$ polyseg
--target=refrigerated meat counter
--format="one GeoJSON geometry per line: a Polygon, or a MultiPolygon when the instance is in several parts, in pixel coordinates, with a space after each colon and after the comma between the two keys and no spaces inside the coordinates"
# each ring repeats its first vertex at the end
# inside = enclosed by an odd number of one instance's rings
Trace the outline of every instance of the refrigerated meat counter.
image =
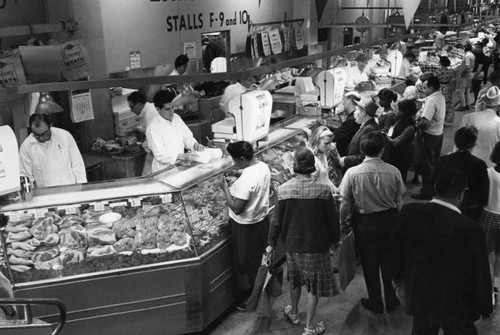
{"type": "MultiPolygon", "coordinates": [[[[7,254],[2,255],[0,270],[14,283],[14,296],[21,298],[58,298],[65,303],[68,313],[64,334],[155,334],[160,333],[177,334],[201,331],[233,304],[240,293],[232,280],[231,257],[231,235],[229,230],[227,207],[220,183],[221,175],[225,170],[234,168],[231,157],[227,155],[205,164],[187,163],[177,165],[149,176],[116,181],[36,189],[32,201],[0,201],[0,213],[9,219],[4,231],[7,254]]],[[[276,201],[278,185],[291,178],[291,154],[304,138],[302,129],[313,123],[315,118],[295,116],[272,127],[266,141],[259,141],[256,156],[270,166],[272,173],[271,207],[276,201]]],[[[33,309],[34,316],[48,322],[56,321],[58,311],[42,306],[33,309]]]]}

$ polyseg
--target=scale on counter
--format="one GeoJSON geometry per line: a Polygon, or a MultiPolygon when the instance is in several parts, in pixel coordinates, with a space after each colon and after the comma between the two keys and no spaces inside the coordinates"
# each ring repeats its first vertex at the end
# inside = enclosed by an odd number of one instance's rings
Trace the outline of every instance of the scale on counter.
{"type": "Polygon", "coordinates": [[[242,140],[250,142],[255,142],[268,136],[272,107],[272,97],[269,91],[263,90],[247,91],[229,100],[228,107],[230,113],[234,117],[229,117],[212,125],[212,131],[214,134],[214,142],[230,140],[238,141],[242,140]]]}
{"type": "Polygon", "coordinates": [[[317,75],[316,80],[316,84],[320,90],[320,104],[322,108],[327,109],[331,109],[335,107],[341,103],[344,93],[345,86],[347,81],[347,75],[346,71],[342,68],[336,68],[328,70],[322,71],[317,75]]]}
{"type": "Polygon", "coordinates": [[[0,126],[0,195],[2,195],[18,191],[20,190],[19,161],[17,140],[13,130],[8,126],[0,126]]]}

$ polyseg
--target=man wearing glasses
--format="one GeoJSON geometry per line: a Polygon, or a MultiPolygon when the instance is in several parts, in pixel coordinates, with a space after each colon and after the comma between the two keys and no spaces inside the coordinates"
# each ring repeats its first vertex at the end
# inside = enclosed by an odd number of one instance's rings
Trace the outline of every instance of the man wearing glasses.
{"type": "Polygon", "coordinates": [[[184,149],[199,151],[204,151],[204,146],[198,143],[190,130],[178,114],[174,114],[174,106],[172,102],[175,97],[175,93],[163,90],[155,94],[153,101],[159,115],[154,118],[147,127],[146,136],[148,144],[152,151],[154,156],[152,167],[152,173],[163,169],[175,163],[177,159],[182,159],[184,156],[184,149]]]}
{"type": "Polygon", "coordinates": [[[83,160],[75,141],[71,134],[65,130],[55,127],[51,127],[51,123],[48,114],[33,114],[29,119],[29,124],[31,131],[31,135],[27,137],[21,146],[19,154],[20,158],[20,174],[29,177],[36,182],[37,187],[46,187],[70,184],[86,183],[87,181],[85,168],[83,160]]]}

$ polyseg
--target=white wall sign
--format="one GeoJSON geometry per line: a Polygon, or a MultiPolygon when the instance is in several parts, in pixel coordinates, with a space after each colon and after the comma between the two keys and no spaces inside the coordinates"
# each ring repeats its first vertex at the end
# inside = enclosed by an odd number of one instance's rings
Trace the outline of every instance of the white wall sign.
{"type": "Polygon", "coordinates": [[[141,56],[140,51],[131,51],[129,54],[130,65],[130,69],[142,68],[141,67],[141,56]]]}
{"type": "Polygon", "coordinates": [[[188,55],[186,56],[190,59],[194,59],[197,57],[196,52],[196,42],[184,42],[183,45],[183,54],[188,55]]]}
{"type": "Polygon", "coordinates": [[[94,119],[94,114],[91,96],[90,90],[70,90],[71,102],[71,117],[72,121],[76,123],[80,122],[94,119]]]}

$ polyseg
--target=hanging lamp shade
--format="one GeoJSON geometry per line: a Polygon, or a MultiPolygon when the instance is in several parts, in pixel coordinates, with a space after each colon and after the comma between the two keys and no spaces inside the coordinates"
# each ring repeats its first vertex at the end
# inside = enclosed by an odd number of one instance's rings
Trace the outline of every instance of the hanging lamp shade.
{"type": "Polygon", "coordinates": [[[51,95],[47,92],[41,92],[40,95],[39,100],[35,109],[35,114],[47,114],[63,112],[64,110],[61,106],[54,101],[51,95]]]}

